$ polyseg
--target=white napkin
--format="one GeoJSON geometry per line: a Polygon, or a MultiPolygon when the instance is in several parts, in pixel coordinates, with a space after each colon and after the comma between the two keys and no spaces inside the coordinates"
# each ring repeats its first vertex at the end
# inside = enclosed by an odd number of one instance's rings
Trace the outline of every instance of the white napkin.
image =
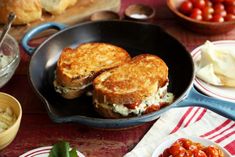
{"type": "Polygon", "coordinates": [[[219,145],[227,150],[230,154],[235,155],[235,122],[219,115],[211,111],[204,108],[198,107],[187,107],[185,108],[175,108],[170,110],[161,116],[154,124],[142,139],[131,152],[127,153],[124,157],[151,157],[153,152],[156,148],[163,141],[169,136],[192,136],[192,135],[196,136],[200,136],[206,138],[215,142],[219,145]]]}

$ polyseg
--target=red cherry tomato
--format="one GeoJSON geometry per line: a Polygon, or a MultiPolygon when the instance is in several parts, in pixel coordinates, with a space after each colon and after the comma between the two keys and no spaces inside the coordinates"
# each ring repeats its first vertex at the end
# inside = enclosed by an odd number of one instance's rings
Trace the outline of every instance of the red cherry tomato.
{"type": "Polygon", "coordinates": [[[224,0],[224,4],[227,6],[235,6],[235,0],[224,0]]]}
{"type": "Polygon", "coordinates": [[[233,14],[228,14],[224,17],[225,21],[230,21],[235,20],[235,15],[233,14]]]}
{"type": "Polygon", "coordinates": [[[173,144],[169,149],[168,151],[171,155],[176,156],[184,156],[184,155],[186,151],[185,149],[178,144],[173,144]]]}
{"type": "Polygon", "coordinates": [[[212,3],[223,3],[225,1],[223,0],[211,0],[212,3]]]}
{"type": "Polygon", "coordinates": [[[202,9],[202,16],[204,21],[210,21],[212,18],[212,14],[214,11],[215,10],[211,7],[206,7],[202,9]]]}
{"type": "Polygon", "coordinates": [[[203,149],[203,150],[206,154],[207,156],[212,157],[220,157],[222,155],[223,157],[223,155],[222,151],[218,148],[214,146],[209,146],[203,149]]]}
{"type": "Polygon", "coordinates": [[[220,10],[215,10],[214,14],[218,15],[222,15],[220,16],[225,17],[227,14],[228,13],[224,10],[218,11],[220,10]]]}
{"type": "Polygon", "coordinates": [[[197,0],[188,0],[193,3],[197,0]]]}
{"type": "Polygon", "coordinates": [[[226,9],[227,13],[234,14],[235,16],[235,6],[234,6],[230,5],[232,6],[227,6],[226,9]]]}
{"type": "Polygon", "coordinates": [[[221,3],[217,3],[213,5],[214,10],[216,11],[220,11],[225,10],[225,6],[221,3]]]}
{"type": "Polygon", "coordinates": [[[212,7],[213,3],[209,0],[206,0],[205,3],[206,3],[205,6],[208,7],[212,7]]]}
{"type": "Polygon", "coordinates": [[[203,12],[207,14],[211,14],[214,13],[214,8],[210,7],[206,6],[208,7],[206,7],[202,9],[202,14],[203,12]]]}
{"type": "Polygon", "coordinates": [[[148,109],[145,110],[145,114],[150,113],[156,111],[160,109],[160,105],[153,105],[155,104],[152,105],[146,108],[148,109]]]}
{"type": "Polygon", "coordinates": [[[169,157],[170,156],[169,149],[168,147],[166,150],[165,149],[162,155],[162,157],[169,157]]]}
{"type": "Polygon", "coordinates": [[[202,9],[203,8],[207,5],[206,4],[205,0],[195,0],[193,4],[193,7],[196,8],[202,9]]]}
{"type": "Polygon", "coordinates": [[[201,15],[202,14],[202,10],[198,8],[193,8],[191,12],[192,15],[193,13],[196,14],[201,15]]]}
{"type": "Polygon", "coordinates": [[[189,16],[193,19],[200,21],[203,19],[202,15],[195,14],[191,14],[191,16],[189,16]]]}
{"type": "Polygon", "coordinates": [[[194,146],[198,148],[196,149],[200,149],[200,150],[204,148],[204,146],[200,143],[194,143],[194,146]]]}
{"type": "Polygon", "coordinates": [[[189,151],[186,151],[185,155],[183,156],[186,157],[194,157],[194,156],[193,152],[189,151]]]}
{"type": "Polygon", "coordinates": [[[189,150],[193,152],[197,150],[198,150],[198,148],[194,142],[193,145],[192,143],[189,147],[189,150]]]}
{"type": "Polygon", "coordinates": [[[225,9],[225,6],[221,3],[217,3],[213,6],[214,10],[214,14],[220,15],[224,17],[225,15],[226,17],[227,13],[225,9]]]}
{"type": "Polygon", "coordinates": [[[211,20],[213,22],[224,22],[224,20],[223,16],[220,15],[220,14],[217,14],[213,15],[213,16],[211,20]]]}
{"type": "Polygon", "coordinates": [[[213,18],[212,14],[202,14],[202,17],[203,21],[211,21],[212,17],[213,18]]]}
{"type": "Polygon", "coordinates": [[[222,150],[221,150],[217,147],[212,145],[206,147],[199,143],[191,141],[191,140],[184,138],[180,138],[172,144],[169,148],[165,149],[161,155],[158,157],[170,157],[168,156],[177,157],[220,157],[224,156],[222,150]],[[185,147],[189,147],[188,149],[185,147]]]}
{"type": "Polygon", "coordinates": [[[185,138],[181,138],[177,140],[180,145],[187,150],[189,150],[190,145],[191,147],[192,141],[190,140],[185,138]]]}
{"type": "Polygon", "coordinates": [[[202,11],[200,9],[196,8],[195,7],[192,11],[192,13],[190,15],[191,18],[197,20],[202,20],[202,11]]]}
{"type": "Polygon", "coordinates": [[[136,107],[137,106],[141,103],[139,102],[135,102],[137,103],[128,104],[124,104],[124,106],[130,109],[135,109],[136,107]]]}
{"type": "Polygon", "coordinates": [[[185,1],[180,5],[179,10],[180,12],[184,14],[189,14],[193,8],[193,5],[191,1],[185,1]]]}
{"type": "Polygon", "coordinates": [[[193,152],[194,157],[207,157],[207,154],[201,150],[198,150],[198,149],[193,152]]]}

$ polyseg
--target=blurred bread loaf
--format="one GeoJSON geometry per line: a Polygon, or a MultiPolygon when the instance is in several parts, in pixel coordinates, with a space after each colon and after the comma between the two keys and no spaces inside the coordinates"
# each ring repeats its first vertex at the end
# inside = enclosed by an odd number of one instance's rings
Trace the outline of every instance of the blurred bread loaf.
{"type": "Polygon", "coordinates": [[[6,23],[7,21],[8,14],[11,12],[13,12],[16,14],[16,18],[13,24],[17,25],[26,24],[33,21],[40,19],[42,15],[42,9],[41,5],[40,0],[0,0],[0,23],[6,23]]]}
{"type": "Polygon", "coordinates": [[[66,9],[67,8],[73,5],[78,1],[76,0],[41,0],[42,8],[46,11],[54,15],[57,15],[63,13],[66,9]]]}
{"type": "Polygon", "coordinates": [[[62,13],[69,7],[76,4],[77,0],[0,0],[0,23],[3,24],[7,23],[7,19],[8,15],[10,12],[14,12],[16,15],[16,19],[13,24],[18,25],[27,24],[34,21],[39,20],[42,18],[42,10],[44,10],[54,15],[58,15],[62,13]]]}

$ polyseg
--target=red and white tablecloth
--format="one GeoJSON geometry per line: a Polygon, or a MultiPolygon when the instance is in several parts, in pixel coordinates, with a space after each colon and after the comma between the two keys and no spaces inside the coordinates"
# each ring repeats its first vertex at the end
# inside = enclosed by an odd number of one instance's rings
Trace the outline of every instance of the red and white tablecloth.
{"type": "Polygon", "coordinates": [[[131,152],[127,153],[124,157],[151,157],[152,153],[161,142],[169,136],[179,135],[184,136],[182,135],[189,136],[196,136],[208,139],[216,143],[227,150],[232,156],[235,156],[235,122],[204,108],[198,107],[188,107],[184,108],[175,108],[170,110],[161,116],[155,123],[142,139],[131,152]]]}

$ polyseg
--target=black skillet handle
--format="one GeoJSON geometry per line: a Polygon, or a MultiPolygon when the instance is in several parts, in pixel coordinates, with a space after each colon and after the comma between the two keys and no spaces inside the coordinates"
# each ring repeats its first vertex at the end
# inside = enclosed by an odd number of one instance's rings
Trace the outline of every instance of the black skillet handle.
{"type": "Polygon", "coordinates": [[[219,114],[232,120],[235,120],[235,103],[230,102],[221,100],[219,99],[206,96],[200,93],[193,87],[192,87],[188,94],[188,96],[183,100],[176,105],[176,107],[193,106],[198,106],[206,108],[215,112],[219,114]]]}
{"type": "Polygon", "coordinates": [[[35,50],[37,48],[29,46],[28,43],[34,36],[48,29],[55,29],[60,31],[61,30],[65,29],[67,25],[61,24],[50,22],[47,23],[45,23],[34,28],[33,28],[27,32],[24,36],[21,41],[21,44],[26,53],[30,55],[31,56],[35,50]]]}

